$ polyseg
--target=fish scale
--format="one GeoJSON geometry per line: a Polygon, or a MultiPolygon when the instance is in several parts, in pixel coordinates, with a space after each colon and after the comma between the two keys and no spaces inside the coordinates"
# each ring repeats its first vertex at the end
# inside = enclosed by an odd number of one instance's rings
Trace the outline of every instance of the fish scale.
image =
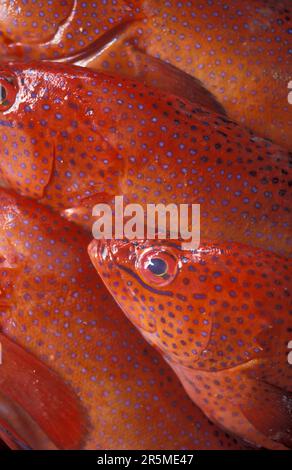
{"type": "Polygon", "coordinates": [[[291,202],[290,154],[278,146],[253,134],[224,116],[203,107],[149,88],[137,82],[61,64],[24,64],[10,63],[1,67],[1,86],[7,90],[8,102],[0,112],[2,133],[0,174],[5,182],[24,195],[31,196],[74,219],[74,213],[86,213],[88,222],[94,202],[111,201],[112,196],[122,194],[127,201],[139,203],[144,207],[148,203],[201,204],[201,235],[203,239],[218,239],[242,242],[287,255],[291,253],[291,202]]]}
{"type": "Polygon", "coordinates": [[[191,84],[184,74],[174,73],[175,80],[170,79],[173,71],[163,64],[167,63],[202,81],[205,87],[213,93],[231,118],[252,129],[257,133],[291,149],[291,108],[288,104],[288,83],[292,80],[290,60],[291,50],[291,1],[261,0],[223,2],[219,0],[204,2],[192,2],[152,0],[134,2],[119,0],[114,2],[97,0],[89,1],[62,2],[25,2],[14,2],[14,8],[7,8],[6,1],[0,13],[0,23],[2,31],[0,38],[0,54],[6,58],[11,57],[70,61],[128,77],[137,77],[141,80],[164,89],[172,88],[183,94],[191,84]],[[157,63],[156,58],[162,59],[162,63],[157,63]]]}
{"type": "Polygon", "coordinates": [[[96,278],[86,251],[90,239],[83,231],[43,206],[0,188],[0,320],[4,362],[1,368],[1,423],[0,430],[1,438],[6,439],[12,428],[12,442],[19,442],[19,434],[32,448],[40,448],[40,437],[24,413],[28,414],[47,434],[44,448],[48,448],[48,439],[55,439],[56,447],[92,449],[147,449],[242,448],[242,445],[210,423],[188,398],[170,369],[136,332],[117,307],[100,280],[96,278]],[[74,414],[76,399],[82,412],[74,414]]]}
{"type": "Polygon", "coordinates": [[[155,241],[143,240],[124,241],[112,240],[94,240],[89,247],[89,254],[94,265],[112,295],[128,317],[152,346],[159,351],[175,371],[189,395],[211,420],[228,430],[255,444],[269,448],[291,447],[292,425],[291,411],[292,395],[292,376],[287,357],[292,330],[291,313],[291,260],[252,247],[234,243],[203,242],[197,250],[183,250],[180,241],[168,240],[155,241]],[[159,272],[153,271],[153,260],[159,260],[159,272]]]}

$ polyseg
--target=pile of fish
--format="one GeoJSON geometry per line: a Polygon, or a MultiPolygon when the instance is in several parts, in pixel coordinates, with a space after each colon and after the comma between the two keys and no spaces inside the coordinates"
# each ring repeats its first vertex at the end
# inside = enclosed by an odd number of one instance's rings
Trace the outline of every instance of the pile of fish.
{"type": "Polygon", "coordinates": [[[292,449],[292,363],[287,359],[292,338],[291,299],[292,246],[291,207],[292,106],[287,96],[292,88],[291,0],[166,1],[162,0],[28,1],[0,1],[0,438],[10,449],[292,449]],[[93,239],[91,229],[93,224],[92,209],[96,203],[111,203],[117,194],[146,208],[147,204],[201,204],[201,240],[198,249],[185,250],[181,239],[93,239]]]}

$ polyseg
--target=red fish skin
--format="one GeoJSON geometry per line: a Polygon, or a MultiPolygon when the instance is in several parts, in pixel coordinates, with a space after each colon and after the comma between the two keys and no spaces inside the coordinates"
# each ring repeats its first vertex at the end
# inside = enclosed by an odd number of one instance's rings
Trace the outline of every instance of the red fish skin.
{"type": "Polygon", "coordinates": [[[33,197],[55,209],[69,211],[71,216],[88,202],[90,215],[94,201],[101,202],[101,198],[122,194],[128,201],[142,204],[151,203],[201,203],[201,235],[203,239],[231,240],[265,248],[288,256],[291,252],[291,235],[289,153],[276,145],[260,138],[222,116],[191,104],[173,96],[167,96],[135,82],[75,67],[58,64],[23,64],[11,63],[2,65],[1,85],[7,87],[7,77],[12,81],[8,95],[11,99],[6,110],[1,112],[2,144],[0,150],[0,175],[9,186],[24,195],[33,197]]]}
{"type": "Polygon", "coordinates": [[[70,386],[77,394],[88,421],[88,425],[82,436],[81,449],[158,449],[173,448],[177,449],[222,448],[239,449],[243,446],[216,428],[188,398],[174,374],[156,353],[152,351],[124,316],[96,275],[87,254],[88,236],[75,225],[66,221],[43,206],[1,188],[0,193],[0,242],[1,274],[0,278],[1,296],[0,322],[1,332],[29,353],[33,354],[70,386]]]}
{"type": "Polygon", "coordinates": [[[142,241],[94,240],[88,248],[92,262],[111,293],[125,313],[151,345],[158,349],[177,374],[189,395],[214,422],[249,441],[268,448],[280,448],[291,445],[291,411],[281,408],[286,401],[291,404],[292,381],[291,368],[287,361],[288,345],[292,335],[290,286],[291,282],[291,260],[247,246],[234,243],[204,242],[197,251],[182,251],[180,241],[142,241]],[[153,279],[153,274],[149,279],[149,269],[144,267],[153,257],[171,260],[165,272],[169,277],[164,286],[160,285],[161,275],[153,279]]]}
{"type": "MultiPolygon", "coordinates": [[[[0,332],[0,341],[2,352],[1,374],[0,379],[1,386],[0,405],[0,435],[7,443],[7,437],[21,448],[47,449],[54,450],[58,448],[64,450],[80,447],[87,422],[78,397],[61,378],[40,361],[0,332]]],[[[3,278],[7,270],[2,268],[1,277],[3,278]]]]}
{"type": "MultiPolygon", "coordinates": [[[[138,77],[144,80],[150,79],[134,53],[135,49],[143,50],[149,56],[158,57],[197,78],[215,95],[230,117],[259,134],[291,149],[291,108],[288,103],[288,84],[291,79],[289,32],[291,28],[291,2],[287,0],[278,2],[262,0],[222,2],[215,0],[211,3],[201,2],[163,2],[159,0],[152,0],[133,2],[118,1],[116,5],[87,2],[85,12],[81,1],[77,0],[71,16],[67,12],[74,2],[68,2],[59,10],[59,21],[67,19],[60,29],[50,18],[57,4],[50,7],[43,20],[51,27],[45,31],[41,31],[41,21],[38,17],[38,28],[29,28],[30,32],[35,30],[34,36],[22,47],[20,37],[30,39],[26,27],[17,26],[18,43],[11,33],[5,33],[10,18],[2,17],[3,30],[2,57],[25,57],[29,59],[67,59],[105,71],[112,71],[127,77],[138,77]],[[85,53],[85,60],[78,62],[78,55],[82,58],[85,53]],[[40,44],[36,43],[38,36],[40,44]]],[[[30,10],[29,4],[20,12],[20,16],[30,10]]],[[[39,10],[34,5],[31,22],[39,10]]],[[[8,16],[14,20],[14,14],[11,8],[8,16]]],[[[164,82],[168,81],[165,73],[164,82]]]]}

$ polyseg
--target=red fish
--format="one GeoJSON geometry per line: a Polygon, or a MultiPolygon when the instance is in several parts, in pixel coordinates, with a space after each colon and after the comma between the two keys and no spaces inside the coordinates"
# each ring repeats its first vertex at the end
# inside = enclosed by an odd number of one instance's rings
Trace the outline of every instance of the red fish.
{"type": "Polygon", "coordinates": [[[161,241],[155,244],[151,241],[93,241],[89,248],[89,253],[96,268],[111,293],[127,316],[154,347],[159,350],[176,372],[189,395],[214,422],[255,444],[270,448],[292,447],[292,369],[288,362],[288,344],[292,337],[291,306],[291,260],[260,250],[234,243],[204,243],[198,250],[188,251],[182,249],[179,241],[161,241]]]}
{"type": "Polygon", "coordinates": [[[263,136],[270,138],[291,149],[291,107],[288,103],[288,84],[291,79],[291,42],[288,37],[291,32],[291,0],[260,0],[246,1],[234,0],[227,2],[216,0],[208,2],[193,2],[150,0],[106,2],[84,2],[80,0],[45,3],[15,2],[8,8],[5,2],[0,11],[0,26],[2,30],[2,57],[24,57],[28,59],[44,59],[65,60],[130,77],[137,77],[148,83],[154,84],[170,91],[171,87],[184,94],[190,83],[186,76],[172,70],[166,63],[176,67],[198,79],[214,94],[229,116],[263,136]]]}
{"type": "MultiPolygon", "coordinates": [[[[0,381],[1,386],[0,401],[1,405],[0,422],[0,434],[7,444],[13,449],[26,449],[33,448],[54,449],[58,448],[63,449],[78,448],[81,443],[81,437],[86,429],[86,424],[78,397],[64,382],[61,378],[40,361],[0,333],[1,354],[2,359],[0,381]]],[[[6,277],[7,269],[1,268],[1,277],[6,277]]],[[[6,307],[1,306],[1,310],[6,307]]],[[[5,304],[5,295],[3,299],[5,304]]]]}
{"type": "Polygon", "coordinates": [[[101,202],[103,195],[107,201],[109,196],[123,194],[129,201],[140,203],[201,203],[201,230],[203,238],[243,242],[285,254],[291,253],[291,179],[289,175],[289,155],[285,150],[252,134],[223,116],[175,97],[166,95],[135,82],[74,67],[57,64],[12,64],[3,65],[0,74],[2,102],[0,108],[1,144],[0,153],[0,176],[12,188],[66,213],[68,217],[86,210],[81,207],[88,202],[90,218],[93,201],[101,202]]]}
{"type": "Polygon", "coordinates": [[[3,359],[0,368],[0,437],[12,447],[100,449],[158,449],[243,448],[237,441],[227,436],[208,421],[188,398],[171,370],[148,346],[123,315],[101,282],[95,275],[86,250],[90,238],[77,227],[37,203],[0,189],[0,338],[3,359]]]}

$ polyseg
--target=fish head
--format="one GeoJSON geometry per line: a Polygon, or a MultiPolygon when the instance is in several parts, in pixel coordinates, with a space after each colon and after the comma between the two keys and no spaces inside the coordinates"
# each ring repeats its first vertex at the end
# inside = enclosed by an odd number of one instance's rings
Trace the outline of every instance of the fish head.
{"type": "Polygon", "coordinates": [[[113,296],[127,316],[136,326],[147,340],[159,350],[169,362],[189,367],[215,371],[238,366],[253,360],[281,357],[282,362],[286,361],[289,301],[289,261],[267,252],[236,243],[209,242],[203,243],[195,250],[185,250],[181,241],[148,240],[144,241],[94,240],[89,247],[89,254],[95,267],[113,296]]]}
{"type": "MultiPolygon", "coordinates": [[[[0,106],[1,120],[8,125],[9,123],[18,124],[19,129],[25,129],[28,124],[30,124],[30,129],[34,129],[37,122],[41,121],[41,127],[52,135],[54,129],[62,127],[62,119],[58,118],[57,113],[66,107],[70,97],[73,102],[76,96],[79,96],[82,85],[82,80],[87,76],[86,71],[78,67],[67,67],[62,64],[57,64],[42,62],[24,62],[9,61],[0,63],[0,83],[1,87],[0,100],[0,106]],[[59,122],[53,124],[54,119],[59,122]]],[[[74,116],[74,105],[71,101],[72,120],[74,116]]]]}
{"type": "Polygon", "coordinates": [[[170,243],[163,241],[153,244],[153,241],[94,240],[89,248],[89,254],[96,268],[112,294],[129,318],[152,345],[158,349],[166,356],[178,362],[187,362],[197,360],[209,342],[212,325],[212,319],[206,307],[206,294],[198,292],[195,306],[193,299],[196,289],[191,283],[191,269],[194,263],[200,263],[200,256],[199,252],[195,255],[190,251],[183,251],[180,244],[170,243]]]}
{"type": "Polygon", "coordinates": [[[77,192],[86,194],[86,189],[91,189],[90,181],[98,181],[102,177],[96,174],[92,175],[93,162],[103,150],[101,142],[94,138],[88,129],[92,122],[89,115],[90,98],[87,94],[86,82],[87,72],[76,67],[65,68],[63,64],[25,63],[8,62],[0,65],[0,125],[1,131],[0,162],[0,179],[10,187],[27,196],[39,199],[44,197],[51,182],[56,193],[55,199],[65,206],[65,195],[72,198],[77,192]],[[100,144],[98,148],[99,154],[95,157],[97,145],[100,144]]]}
{"type": "Polygon", "coordinates": [[[0,339],[4,360],[1,365],[0,384],[0,437],[18,448],[49,449],[53,444],[60,449],[93,449],[119,446],[123,437],[123,448],[152,447],[162,448],[168,445],[180,448],[203,447],[228,448],[240,445],[210,424],[201,411],[191,403],[174,375],[155,352],[151,350],[119,309],[97,276],[85,250],[90,240],[86,233],[43,205],[0,187],[0,339]],[[130,423],[129,428],[121,438],[121,427],[117,426],[113,414],[130,423]],[[185,431],[173,441],[178,428],[185,431]],[[163,428],[152,425],[158,421],[163,423],[163,428]],[[195,434],[193,423],[197,423],[195,434]]]}
{"type": "Polygon", "coordinates": [[[12,188],[30,196],[41,197],[51,176],[55,147],[56,143],[54,137],[57,125],[53,123],[53,114],[50,110],[60,111],[60,105],[58,110],[53,105],[56,95],[54,91],[54,83],[58,79],[56,75],[45,71],[43,67],[33,68],[28,64],[17,64],[12,62],[0,64],[0,113],[1,143],[0,156],[1,160],[0,171],[1,178],[12,188]]]}

